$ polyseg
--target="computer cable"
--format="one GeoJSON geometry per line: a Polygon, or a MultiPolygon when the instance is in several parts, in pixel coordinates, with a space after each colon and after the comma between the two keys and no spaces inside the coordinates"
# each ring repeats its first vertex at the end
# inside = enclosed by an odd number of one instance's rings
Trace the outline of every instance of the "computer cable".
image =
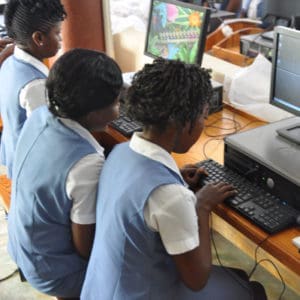
{"type": "MultiPolygon", "coordinates": [[[[249,286],[245,284],[245,282],[237,279],[243,279],[238,275],[237,274],[238,278],[234,276],[233,275],[229,270],[230,267],[227,267],[222,264],[219,254],[217,250],[216,243],[214,238],[213,225],[212,216],[210,213],[210,234],[213,247],[214,248],[216,257],[219,264],[223,269],[223,270],[227,272],[230,277],[231,277],[240,285],[245,289],[248,291],[249,290],[249,286]]],[[[243,271],[242,268],[241,270],[243,271]]]]}
{"type": "Polygon", "coordinates": [[[277,273],[280,279],[282,286],[282,290],[279,296],[278,300],[281,300],[284,293],[286,289],[286,285],[284,280],[278,268],[274,262],[269,259],[263,259],[259,260],[252,271],[253,272],[249,275],[249,279],[255,271],[258,265],[259,265],[263,262],[268,262],[273,266],[277,273]]]}
{"type": "Polygon", "coordinates": [[[216,120],[206,125],[205,126],[204,131],[205,135],[211,138],[205,142],[204,143],[202,147],[202,152],[206,160],[207,159],[209,158],[206,152],[206,149],[207,145],[213,141],[219,141],[219,142],[216,147],[217,148],[226,136],[236,133],[242,128],[239,122],[234,119],[234,115],[233,114],[233,118],[223,117],[216,120]],[[233,126],[227,127],[214,125],[216,124],[222,120],[225,120],[233,122],[233,126]],[[230,132],[218,134],[212,135],[214,134],[207,133],[210,128],[220,129],[226,131],[230,131],[230,132]]]}
{"type": "Polygon", "coordinates": [[[202,146],[202,152],[205,158],[205,159],[209,159],[209,157],[206,152],[206,148],[209,143],[213,141],[219,141],[219,142],[215,148],[216,149],[223,141],[223,137],[219,137],[221,138],[214,138],[210,139],[205,142],[204,143],[202,146]]]}
{"type": "Polygon", "coordinates": [[[260,247],[261,249],[262,244],[271,236],[269,234],[268,236],[258,243],[255,249],[254,255],[255,263],[251,271],[250,271],[248,276],[250,281],[250,279],[256,270],[258,266],[259,265],[263,262],[268,262],[273,266],[277,273],[281,281],[282,286],[282,290],[279,296],[278,300],[281,300],[284,293],[286,289],[286,285],[284,280],[278,268],[274,262],[272,260],[268,259],[265,258],[258,261],[257,254],[260,247]]]}
{"type": "Polygon", "coordinates": [[[13,275],[14,277],[14,274],[18,273],[18,269],[15,270],[10,274],[2,278],[0,278],[0,282],[2,282],[12,277],[13,275]]]}
{"type": "Polygon", "coordinates": [[[239,128],[238,132],[242,131],[243,130],[249,126],[256,123],[262,123],[263,126],[264,124],[265,126],[266,122],[258,120],[254,121],[251,121],[247,123],[241,127],[239,128]]]}
{"type": "Polygon", "coordinates": [[[240,127],[241,127],[240,123],[235,120],[232,119],[227,117],[221,117],[223,118],[218,118],[218,119],[206,125],[205,126],[204,133],[209,137],[214,137],[219,138],[217,137],[222,137],[238,132],[240,127]],[[229,127],[220,126],[214,125],[223,120],[233,122],[233,126],[229,127]],[[209,128],[213,128],[222,130],[227,131],[231,131],[226,133],[212,134],[208,133],[209,128]]]}

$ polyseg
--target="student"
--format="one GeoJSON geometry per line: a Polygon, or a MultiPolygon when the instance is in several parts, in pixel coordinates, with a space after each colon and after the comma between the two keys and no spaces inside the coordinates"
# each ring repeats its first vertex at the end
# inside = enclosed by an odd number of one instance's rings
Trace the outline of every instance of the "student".
{"type": "Polygon", "coordinates": [[[0,38],[0,68],[4,60],[12,54],[14,49],[13,40],[9,38],[0,38]]]}
{"type": "Polygon", "coordinates": [[[262,18],[263,10],[263,0],[243,0],[242,3],[242,11],[241,16],[243,17],[247,17],[253,19],[260,19],[262,18]]]}
{"type": "Polygon", "coordinates": [[[238,14],[240,11],[242,0],[224,0],[221,5],[221,10],[227,10],[225,11],[235,12],[238,16],[238,14]]]}
{"type": "Polygon", "coordinates": [[[24,122],[31,111],[40,105],[45,103],[45,79],[48,74],[48,69],[43,63],[44,59],[54,56],[57,52],[60,46],[61,37],[60,39],[61,23],[66,15],[64,9],[59,0],[10,0],[6,5],[4,13],[6,27],[8,34],[15,42],[15,46],[14,55],[8,58],[2,65],[0,72],[0,80],[1,84],[5,82],[5,89],[1,87],[0,94],[0,104],[1,116],[3,123],[3,129],[1,141],[0,156],[1,163],[7,167],[7,176],[11,179],[13,157],[17,141],[24,122]]]}
{"type": "Polygon", "coordinates": [[[101,174],[97,198],[95,239],[81,296],[82,300],[162,299],[166,300],[213,299],[219,300],[252,299],[252,291],[246,283],[228,269],[212,266],[210,239],[209,216],[212,209],[226,198],[235,195],[235,189],[230,185],[222,182],[205,186],[195,194],[186,187],[187,181],[195,190],[204,171],[192,165],[180,172],[170,152],[185,153],[197,141],[201,133],[208,110],[208,101],[213,93],[208,72],[196,65],[188,65],[180,62],[158,59],[152,64],[146,64],[144,68],[135,75],[126,99],[129,115],[142,123],[145,127],[141,133],[135,133],[129,143],[124,143],[115,147],[110,154],[101,174]]]}
{"type": "Polygon", "coordinates": [[[35,109],[25,123],[17,145],[12,178],[12,196],[8,222],[9,252],[29,283],[41,292],[61,298],[79,298],[94,235],[95,205],[99,174],[104,162],[103,149],[88,131],[104,130],[107,124],[117,117],[119,108],[118,97],[123,83],[120,69],[114,61],[103,53],[91,50],[75,49],[60,57],[51,69],[46,84],[49,99],[48,104],[49,110],[45,105],[35,109]]]}

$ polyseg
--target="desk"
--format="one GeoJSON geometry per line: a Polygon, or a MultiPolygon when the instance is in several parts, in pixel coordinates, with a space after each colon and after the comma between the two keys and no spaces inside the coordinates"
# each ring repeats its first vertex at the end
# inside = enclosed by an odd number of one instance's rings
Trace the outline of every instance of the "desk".
{"type": "MultiPolygon", "coordinates": [[[[215,210],[213,214],[213,228],[223,236],[234,243],[238,247],[252,257],[254,257],[255,250],[258,244],[265,240],[261,245],[258,254],[258,259],[265,258],[271,259],[277,266],[287,285],[300,294],[299,278],[300,274],[300,255],[292,244],[291,239],[296,236],[300,235],[300,228],[292,228],[279,233],[267,238],[267,234],[230,208],[224,205],[219,205],[215,210]]],[[[202,135],[192,148],[186,154],[172,154],[179,167],[185,164],[198,162],[208,157],[217,161],[223,163],[224,148],[223,137],[226,134],[235,132],[236,129],[245,130],[260,126],[266,123],[256,118],[236,110],[230,107],[225,105],[225,108],[220,112],[210,115],[206,122],[206,128],[202,135]],[[211,127],[212,123],[215,127],[211,127]]],[[[104,146],[112,147],[116,143],[122,142],[128,139],[111,127],[109,127],[105,135],[98,136],[104,146]]],[[[264,263],[263,266],[275,276],[279,276],[271,264],[264,263]]]]}

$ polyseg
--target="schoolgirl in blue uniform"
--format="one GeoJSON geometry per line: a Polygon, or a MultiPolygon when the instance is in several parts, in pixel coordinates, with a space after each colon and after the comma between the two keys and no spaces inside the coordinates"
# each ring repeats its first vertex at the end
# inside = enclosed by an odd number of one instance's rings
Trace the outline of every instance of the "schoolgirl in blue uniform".
{"type": "Polygon", "coordinates": [[[150,299],[177,300],[203,299],[226,300],[254,299],[254,293],[249,283],[241,279],[236,273],[222,267],[212,266],[209,220],[210,213],[217,204],[236,193],[233,186],[223,182],[207,185],[195,193],[188,189],[186,182],[195,190],[199,189],[199,178],[205,171],[191,165],[180,171],[170,153],[185,153],[197,141],[202,131],[208,111],[208,102],[212,94],[209,72],[196,65],[188,65],[181,62],[158,59],[152,64],[148,64],[134,76],[126,98],[129,116],[144,124],[142,132],[134,134],[129,143],[120,144],[113,149],[105,164],[100,177],[97,202],[95,239],[81,296],[81,300],[138,300],[150,299]]]}
{"type": "Polygon", "coordinates": [[[9,252],[29,283],[42,292],[64,299],[79,297],[94,236],[95,218],[95,205],[99,174],[104,162],[104,150],[89,132],[95,130],[100,131],[105,129],[107,124],[117,117],[119,107],[118,96],[123,84],[121,70],[115,62],[103,53],[85,49],[74,49],[60,57],[51,69],[46,84],[48,95],[48,104],[35,109],[25,123],[17,143],[12,182],[12,196],[8,222],[9,252]]]}
{"type": "Polygon", "coordinates": [[[0,97],[0,111],[3,124],[3,130],[1,140],[0,157],[1,163],[7,167],[7,176],[11,179],[12,166],[14,153],[19,134],[26,119],[35,108],[42,104],[45,104],[45,79],[48,75],[48,68],[43,62],[44,59],[54,56],[60,48],[60,39],[61,23],[66,16],[64,9],[59,0],[9,0],[5,7],[4,15],[6,28],[9,36],[14,40],[15,44],[14,54],[5,60],[0,69],[0,80],[1,84],[0,97]]]}

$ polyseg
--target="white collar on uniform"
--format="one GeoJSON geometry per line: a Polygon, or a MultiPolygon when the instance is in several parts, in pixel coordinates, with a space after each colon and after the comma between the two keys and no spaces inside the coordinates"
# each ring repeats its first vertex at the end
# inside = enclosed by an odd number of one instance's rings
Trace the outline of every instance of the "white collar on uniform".
{"type": "Polygon", "coordinates": [[[170,169],[176,173],[182,178],[180,171],[175,161],[171,155],[165,150],[161,147],[156,144],[155,144],[144,139],[139,135],[141,134],[137,132],[135,133],[134,133],[130,141],[129,145],[132,150],[151,159],[159,162],[170,169]]]}
{"type": "Polygon", "coordinates": [[[28,53],[16,46],[15,47],[14,52],[14,56],[18,59],[23,61],[27,63],[32,65],[41,72],[47,77],[49,73],[49,70],[46,65],[28,53]]]}
{"type": "Polygon", "coordinates": [[[86,140],[94,147],[98,154],[99,154],[104,157],[104,149],[97,141],[87,129],[86,129],[77,122],[73,120],[65,118],[58,118],[65,126],[71,129],[81,136],[83,138],[86,140]]]}

